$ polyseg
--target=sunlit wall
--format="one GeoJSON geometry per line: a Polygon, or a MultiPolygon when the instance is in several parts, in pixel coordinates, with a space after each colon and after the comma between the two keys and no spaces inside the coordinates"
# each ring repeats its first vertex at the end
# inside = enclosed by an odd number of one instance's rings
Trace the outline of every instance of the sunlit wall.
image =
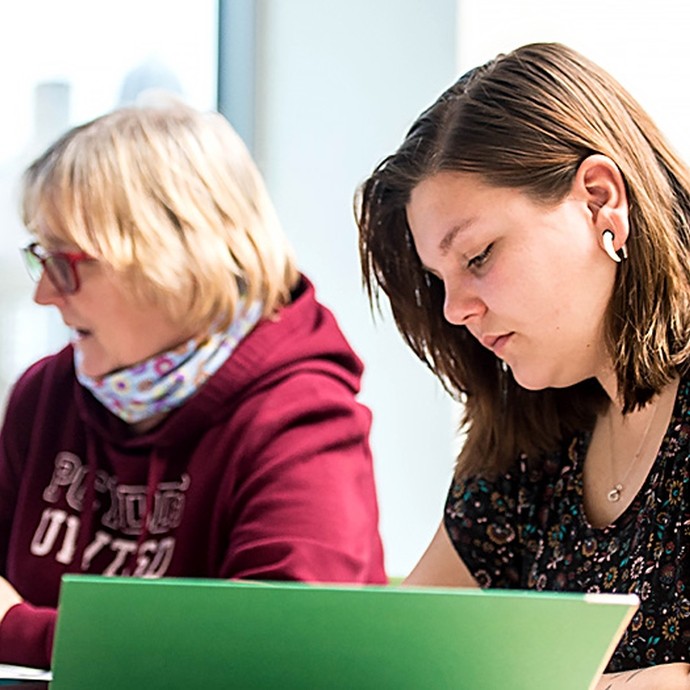
{"type": "Polygon", "coordinates": [[[597,62],[619,80],[647,110],[685,158],[690,158],[690,130],[688,126],[690,67],[687,45],[690,26],[690,3],[674,0],[612,0],[605,2],[598,0],[458,0],[457,43],[459,71],[464,71],[489,59],[499,52],[506,52],[525,43],[539,41],[557,41],[567,44],[597,62]]]}
{"type": "Polygon", "coordinates": [[[215,0],[177,0],[173,5],[163,0],[118,0],[117,4],[84,0],[24,0],[18,3],[3,3],[0,13],[0,81],[3,107],[0,111],[0,302],[0,403],[4,404],[9,386],[28,364],[65,343],[68,336],[55,310],[32,304],[32,286],[23,268],[18,249],[29,241],[18,216],[17,189],[19,176],[28,163],[64,130],[133,100],[149,87],[177,91],[197,107],[213,108],[216,100],[217,15],[215,0]]]}

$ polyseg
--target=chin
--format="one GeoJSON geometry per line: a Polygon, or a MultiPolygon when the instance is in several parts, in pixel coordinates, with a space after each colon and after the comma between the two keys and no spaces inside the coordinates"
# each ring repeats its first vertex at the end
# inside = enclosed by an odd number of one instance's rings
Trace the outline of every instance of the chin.
{"type": "Polygon", "coordinates": [[[100,378],[112,373],[115,369],[112,364],[90,361],[88,358],[84,357],[81,362],[80,367],[81,371],[87,376],[93,378],[100,378]]]}
{"type": "Polygon", "coordinates": [[[538,391],[550,388],[566,388],[581,382],[585,377],[570,376],[564,375],[565,371],[557,374],[549,375],[544,370],[536,372],[532,371],[528,372],[517,368],[510,367],[514,379],[522,388],[532,391],[538,391]]]}
{"type": "Polygon", "coordinates": [[[542,390],[553,387],[553,386],[547,383],[537,383],[530,381],[525,381],[518,378],[514,377],[516,382],[521,388],[532,391],[537,391],[542,390]]]}
{"type": "Polygon", "coordinates": [[[112,372],[118,368],[115,364],[110,356],[106,353],[91,340],[73,342],[73,346],[79,360],[79,368],[82,373],[91,378],[100,378],[112,372]]]}
{"type": "Polygon", "coordinates": [[[91,378],[101,378],[107,375],[109,372],[105,370],[101,367],[97,367],[93,368],[92,367],[82,366],[81,371],[87,376],[91,378]]]}

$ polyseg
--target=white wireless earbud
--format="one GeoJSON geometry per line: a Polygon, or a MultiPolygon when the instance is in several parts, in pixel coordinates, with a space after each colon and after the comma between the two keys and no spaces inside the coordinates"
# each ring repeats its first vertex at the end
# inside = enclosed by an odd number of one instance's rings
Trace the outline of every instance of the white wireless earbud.
{"type": "Polygon", "coordinates": [[[614,245],[614,233],[610,230],[605,230],[602,235],[602,240],[604,249],[608,255],[614,262],[619,263],[624,259],[627,259],[627,251],[625,246],[621,247],[620,251],[616,252],[614,245]]]}

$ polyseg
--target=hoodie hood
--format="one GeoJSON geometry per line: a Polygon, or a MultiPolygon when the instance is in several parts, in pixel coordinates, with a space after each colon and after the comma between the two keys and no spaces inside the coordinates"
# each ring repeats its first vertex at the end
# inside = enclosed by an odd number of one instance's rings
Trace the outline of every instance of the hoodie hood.
{"type": "MultiPolygon", "coordinates": [[[[205,383],[197,393],[151,430],[137,435],[133,434],[130,426],[112,414],[75,380],[76,398],[80,416],[89,430],[106,443],[125,449],[144,448],[154,446],[165,454],[164,448],[186,445],[221,420],[227,420],[233,409],[248,397],[299,371],[319,371],[339,380],[355,394],[359,391],[363,365],[348,344],[330,310],[317,302],[313,285],[303,276],[292,294],[292,301],[275,316],[261,321],[239,344],[225,365],[205,383]]],[[[64,350],[72,356],[71,345],[64,350]]]]}

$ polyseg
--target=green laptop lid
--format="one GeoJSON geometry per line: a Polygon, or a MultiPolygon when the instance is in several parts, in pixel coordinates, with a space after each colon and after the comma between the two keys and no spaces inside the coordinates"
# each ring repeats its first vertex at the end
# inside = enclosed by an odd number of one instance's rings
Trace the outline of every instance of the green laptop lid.
{"type": "Polygon", "coordinates": [[[635,596],[379,587],[322,586],[287,583],[235,583],[216,580],[107,578],[98,576],[64,576],[54,652],[52,690],[85,690],[233,688],[249,689],[280,688],[473,689],[586,690],[605,665],[638,603],[635,596]]]}

